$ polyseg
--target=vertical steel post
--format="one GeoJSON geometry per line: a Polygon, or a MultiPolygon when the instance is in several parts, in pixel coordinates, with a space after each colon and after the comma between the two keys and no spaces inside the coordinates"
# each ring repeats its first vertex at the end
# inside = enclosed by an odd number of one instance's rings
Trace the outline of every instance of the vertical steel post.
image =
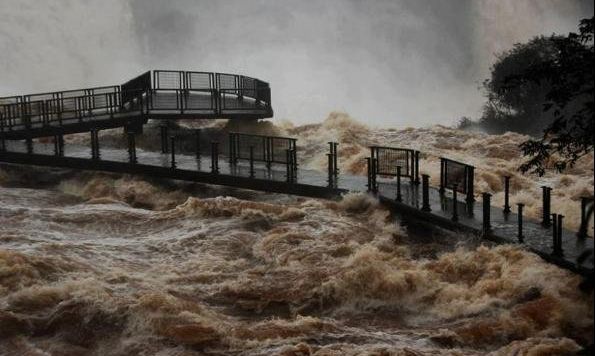
{"type": "Polygon", "coordinates": [[[201,150],[200,143],[201,129],[196,129],[195,131],[195,135],[196,151],[195,149],[196,155],[196,157],[199,161],[201,158],[201,150]]]}
{"type": "Polygon", "coordinates": [[[562,239],[563,231],[563,220],[564,216],[562,214],[558,214],[557,229],[557,254],[561,256],[563,255],[562,239]]]}
{"type": "Polygon", "coordinates": [[[418,185],[420,184],[419,169],[419,159],[420,153],[419,151],[415,151],[415,163],[414,167],[415,173],[415,184],[418,185]]]}
{"type": "Polygon", "coordinates": [[[218,150],[218,142],[212,140],[211,145],[211,172],[214,174],[218,174],[219,172],[218,155],[219,157],[218,150]]]}
{"type": "Polygon", "coordinates": [[[368,192],[372,191],[372,159],[371,157],[367,157],[366,159],[365,157],[367,168],[367,188],[368,192]]]}
{"type": "Polygon", "coordinates": [[[175,149],[175,137],[173,136],[170,137],[171,155],[171,168],[174,169],[176,168],[175,149]]]}
{"type": "Polygon", "coordinates": [[[423,173],[422,178],[422,211],[426,211],[427,212],[431,211],[430,205],[429,202],[429,175],[423,173]]]}
{"type": "Polygon", "coordinates": [[[445,191],[445,184],[446,168],[446,164],[444,159],[442,158],[440,158],[441,167],[440,170],[440,182],[439,191],[440,195],[444,195],[445,191]]]}
{"type": "Polygon", "coordinates": [[[291,161],[291,151],[290,149],[286,149],[286,180],[288,183],[292,182],[292,169],[290,159],[291,161]]]}
{"type": "Polygon", "coordinates": [[[235,145],[235,141],[234,143],[235,138],[235,134],[233,133],[229,133],[228,138],[229,136],[229,143],[228,141],[229,149],[229,164],[231,165],[235,164],[235,151],[234,153],[235,145]]]}
{"type": "Polygon", "coordinates": [[[58,135],[54,135],[54,154],[55,156],[59,156],[59,148],[58,135]]]}
{"type": "Polygon", "coordinates": [[[333,167],[333,158],[332,153],[328,153],[330,154],[327,154],[328,164],[328,173],[327,171],[328,177],[328,186],[329,188],[333,188],[335,186],[334,182],[333,167]]]}
{"type": "Polygon", "coordinates": [[[249,157],[250,176],[250,178],[254,178],[255,174],[254,169],[254,146],[250,146],[249,157]]]}
{"type": "Polygon", "coordinates": [[[551,201],[550,200],[551,188],[550,188],[546,186],[542,186],[542,225],[548,227],[550,226],[550,213],[551,215],[550,205],[551,201]]]}
{"type": "Polygon", "coordinates": [[[557,254],[558,250],[558,245],[557,247],[558,239],[558,231],[557,224],[558,220],[557,218],[557,214],[551,214],[552,216],[552,237],[553,245],[552,243],[553,254],[557,254]]]}
{"type": "Polygon", "coordinates": [[[335,180],[335,184],[337,181],[339,171],[338,166],[338,150],[337,152],[338,143],[336,142],[335,141],[333,146],[334,148],[333,156],[334,158],[333,167],[334,165],[334,172],[333,172],[335,180]]]}
{"type": "Polygon", "coordinates": [[[168,153],[168,141],[167,143],[168,135],[168,130],[167,126],[163,125],[160,126],[161,144],[161,149],[162,153],[168,153]]]}
{"type": "Polygon", "coordinates": [[[489,193],[484,192],[482,195],[483,207],[483,232],[484,236],[489,234],[491,230],[491,194],[489,193]]]}
{"type": "Polygon", "coordinates": [[[64,155],[64,138],[61,134],[57,136],[58,142],[58,156],[63,157],[64,155]]]}
{"type": "Polygon", "coordinates": [[[452,201],[453,205],[452,207],[453,213],[452,211],[452,216],[451,220],[456,222],[457,220],[458,222],[458,206],[457,191],[458,187],[456,183],[454,184],[453,185],[453,196],[452,201]]]}
{"type": "Polygon", "coordinates": [[[590,198],[585,197],[581,197],[580,224],[579,230],[577,233],[578,238],[583,238],[583,239],[587,237],[588,224],[587,217],[587,208],[590,198]]]}
{"type": "Polygon", "coordinates": [[[130,163],[135,164],[137,163],[136,149],[135,142],[135,137],[134,133],[129,132],[128,135],[128,143],[129,161],[130,163]]]}
{"type": "Polygon", "coordinates": [[[372,174],[373,188],[374,193],[378,193],[377,173],[378,171],[378,158],[375,158],[374,157],[372,166],[373,168],[372,174]]]}
{"type": "Polygon", "coordinates": [[[466,200],[469,204],[470,203],[475,201],[474,194],[474,167],[472,166],[467,166],[466,172],[467,176],[466,182],[467,184],[467,193],[466,200]]]}
{"type": "Polygon", "coordinates": [[[504,199],[504,207],[503,211],[506,215],[507,214],[511,212],[511,209],[509,203],[510,183],[510,176],[504,176],[504,190],[505,194],[504,199]]]}
{"type": "Polygon", "coordinates": [[[26,140],[26,145],[27,153],[29,154],[33,154],[33,141],[31,137],[27,137],[26,140]]]}
{"type": "Polygon", "coordinates": [[[402,202],[401,187],[401,166],[397,166],[397,185],[396,189],[397,189],[396,197],[396,201],[398,202],[402,202]]]}
{"type": "Polygon", "coordinates": [[[524,241],[523,230],[523,212],[524,204],[520,203],[517,203],[518,226],[518,231],[517,235],[518,239],[518,242],[521,243],[524,241]]]}
{"type": "Polygon", "coordinates": [[[6,142],[3,136],[1,139],[0,137],[0,151],[6,151],[6,142]]]}

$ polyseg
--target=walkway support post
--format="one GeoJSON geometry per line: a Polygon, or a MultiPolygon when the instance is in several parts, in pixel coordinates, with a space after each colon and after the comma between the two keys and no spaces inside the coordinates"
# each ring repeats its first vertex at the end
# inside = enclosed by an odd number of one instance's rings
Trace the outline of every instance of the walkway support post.
{"type": "Polygon", "coordinates": [[[195,132],[195,137],[196,151],[195,149],[196,155],[196,157],[199,161],[201,158],[201,150],[200,143],[201,129],[196,129],[195,132]]]}
{"type": "Polygon", "coordinates": [[[444,195],[445,191],[445,176],[446,164],[445,160],[441,158],[440,162],[441,162],[440,176],[440,180],[439,191],[440,195],[444,195]]]}
{"type": "Polygon", "coordinates": [[[219,159],[218,144],[220,144],[216,141],[212,141],[211,144],[211,171],[214,175],[219,173],[219,166],[218,157],[219,159]]]}
{"type": "Polygon", "coordinates": [[[129,132],[127,136],[128,136],[128,144],[129,162],[133,164],[137,163],[136,149],[135,142],[135,134],[131,132],[129,132]]]}
{"type": "Polygon", "coordinates": [[[327,181],[328,183],[328,187],[330,188],[334,188],[335,186],[333,171],[333,158],[332,153],[328,153],[327,155],[328,163],[328,173],[327,171],[328,177],[327,181]]]}
{"type": "Polygon", "coordinates": [[[429,202],[429,175],[425,174],[422,174],[422,211],[426,211],[427,212],[431,211],[431,210],[429,202]]]}
{"type": "Polygon", "coordinates": [[[27,137],[26,140],[26,149],[28,154],[33,154],[33,141],[31,137],[27,137]]]}
{"type": "Polygon", "coordinates": [[[250,178],[254,178],[255,177],[254,166],[254,146],[250,146],[249,155],[249,164],[250,170],[249,175],[250,173],[250,178]]]}
{"type": "Polygon", "coordinates": [[[519,243],[523,243],[524,239],[523,232],[523,212],[524,204],[522,203],[517,203],[517,207],[518,225],[518,231],[517,235],[519,243]]]}
{"type": "Polygon", "coordinates": [[[337,160],[337,149],[338,143],[334,142],[328,142],[329,146],[329,153],[327,154],[328,158],[328,186],[331,188],[336,188],[337,186],[338,171],[337,160]]]}
{"type": "Polygon", "coordinates": [[[175,137],[173,136],[170,137],[171,155],[171,168],[174,169],[176,168],[175,148],[175,137]]]}
{"type": "Polygon", "coordinates": [[[557,240],[558,251],[558,255],[562,256],[563,254],[562,240],[563,228],[563,220],[564,216],[560,214],[558,214],[557,231],[557,236],[558,242],[557,240]]]}
{"type": "Polygon", "coordinates": [[[453,185],[453,192],[452,205],[453,203],[452,210],[452,216],[451,220],[455,222],[458,221],[458,208],[457,189],[458,187],[456,183],[454,184],[453,185]]]}
{"type": "Polygon", "coordinates": [[[581,221],[579,231],[577,232],[577,236],[582,239],[586,238],[588,234],[587,233],[589,223],[588,222],[588,218],[587,209],[589,201],[593,199],[592,198],[586,197],[581,197],[581,209],[580,213],[581,221]]]}
{"type": "Polygon", "coordinates": [[[550,219],[551,209],[551,192],[552,188],[546,186],[542,186],[542,225],[546,227],[549,227],[551,223],[550,219]]]}
{"type": "Polygon", "coordinates": [[[505,215],[511,212],[511,209],[509,203],[510,183],[510,176],[504,176],[504,194],[505,192],[504,201],[504,207],[503,211],[505,215]]]}
{"type": "Polygon", "coordinates": [[[398,202],[402,202],[401,187],[401,166],[397,166],[397,186],[396,201],[398,202]]]}
{"type": "Polygon", "coordinates": [[[293,169],[291,165],[292,153],[290,149],[286,149],[286,181],[289,183],[291,183],[293,179],[292,180],[293,172],[292,174],[293,169]]]}
{"type": "Polygon", "coordinates": [[[417,186],[418,185],[420,184],[419,169],[419,163],[420,153],[419,151],[415,151],[415,163],[414,167],[415,171],[415,178],[414,182],[417,186]]]}
{"type": "Polygon", "coordinates": [[[161,151],[163,154],[168,153],[168,127],[165,125],[161,125],[160,128],[161,151]]]}
{"type": "Polygon", "coordinates": [[[6,143],[4,137],[0,138],[0,151],[4,152],[5,150],[6,152],[6,143]]]}
{"type": "Polygon", "coordinates": [[[92,159],[97,160],[100,158],[99,146],[98,131],[97,129],[92,129],[90,133],[91,135],[91,143],[92,155],[92,159]]]}
{"type": "Polygon", "coordinates": [[[467,203],[471,203],[475,201],[474,194],[474,167],[472,166],[467,166],[467,192],[466,201],[467,203]]]}
{"type": "Polygon", "coordinates": [[[373,158],[372,161],[372,179],[373,191],[375,194],[378,193],[377,173],[378,171],[378,158],[373,158]]]}
{"type": "Polygon", "coordinates": [[[483,221],[482,225],[483,235],[485,236],[489,234],[491,230],[491,194],[486,192],[485,191],[482,195],[483,207],[483,221]]]}

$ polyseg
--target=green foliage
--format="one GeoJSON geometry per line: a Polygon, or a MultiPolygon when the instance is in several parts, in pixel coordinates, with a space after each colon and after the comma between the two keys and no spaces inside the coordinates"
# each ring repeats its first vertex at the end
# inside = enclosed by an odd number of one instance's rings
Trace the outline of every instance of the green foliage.
{"type": "Polygon", "coordinates": [[[593,150],[595,138],[594,115],[594,49],[593,45],[594,25],[594,18],[582,20],[579,27],[580,34],[572,33],[564,37],[551,37],[557,53],[554,57],[531,66],[524,72],[516,76],[511,76],[504,81],[513,85],[530,82],[535,83],[547,81],[550,87],[546,95],[544,108],[545,112],[553,115],[554,121],[546,127],[541,138],[526,141],[521,146],[523,153],[530,158],[519,168],[524,172],[531,172],[543,175],[548,164],[552,164],[558,171],[562,171],[593,150]]]}

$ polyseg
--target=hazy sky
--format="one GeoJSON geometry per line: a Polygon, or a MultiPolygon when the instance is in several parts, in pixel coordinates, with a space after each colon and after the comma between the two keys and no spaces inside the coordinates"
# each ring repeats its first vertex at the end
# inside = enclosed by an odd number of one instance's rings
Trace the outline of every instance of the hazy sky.
{"type": "Polygon", "coordinates": [[[342,110],[366,123],[393,127],[426,125],[433,123],[452,124],[462,115],[478,117],[483,98],[478,86],[487,77],[495,54],[535,35],[575,31],[580,18],[593,16],[593,1],[571,0],[259,0],[92,0],[0,0],[0,96],[119,83],[148,69],[178,69],[231,72],[258,77],[271,83],[275,117],[300,123],[321,121],[332,110],[342,110]]]}

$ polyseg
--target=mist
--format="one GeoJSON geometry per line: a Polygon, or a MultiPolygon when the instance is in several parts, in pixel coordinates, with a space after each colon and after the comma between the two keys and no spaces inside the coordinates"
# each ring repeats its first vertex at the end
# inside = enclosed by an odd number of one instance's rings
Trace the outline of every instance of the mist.
{"type": "Polygon", "coordinates": [[[67,0],[0,0],[0,96],[121,83],[147,69],[175,69],[228,72],[253,76],[271,83],[275,119],[286,119],[296,123],[319,122],[334,110],[344,111],[367,124],[389,127],[420,126],[432,124],[453,124],[462,116],[478,117],[484,99],[478,87],[487,76],[496,54],[536,35],[575,31],[579,20],[593,15],[593,1],[537,0],[360,1],[348,0],[305,1],[285,0],[162,1],[156,0],[113,0],[91,1],[67,0]]]}

